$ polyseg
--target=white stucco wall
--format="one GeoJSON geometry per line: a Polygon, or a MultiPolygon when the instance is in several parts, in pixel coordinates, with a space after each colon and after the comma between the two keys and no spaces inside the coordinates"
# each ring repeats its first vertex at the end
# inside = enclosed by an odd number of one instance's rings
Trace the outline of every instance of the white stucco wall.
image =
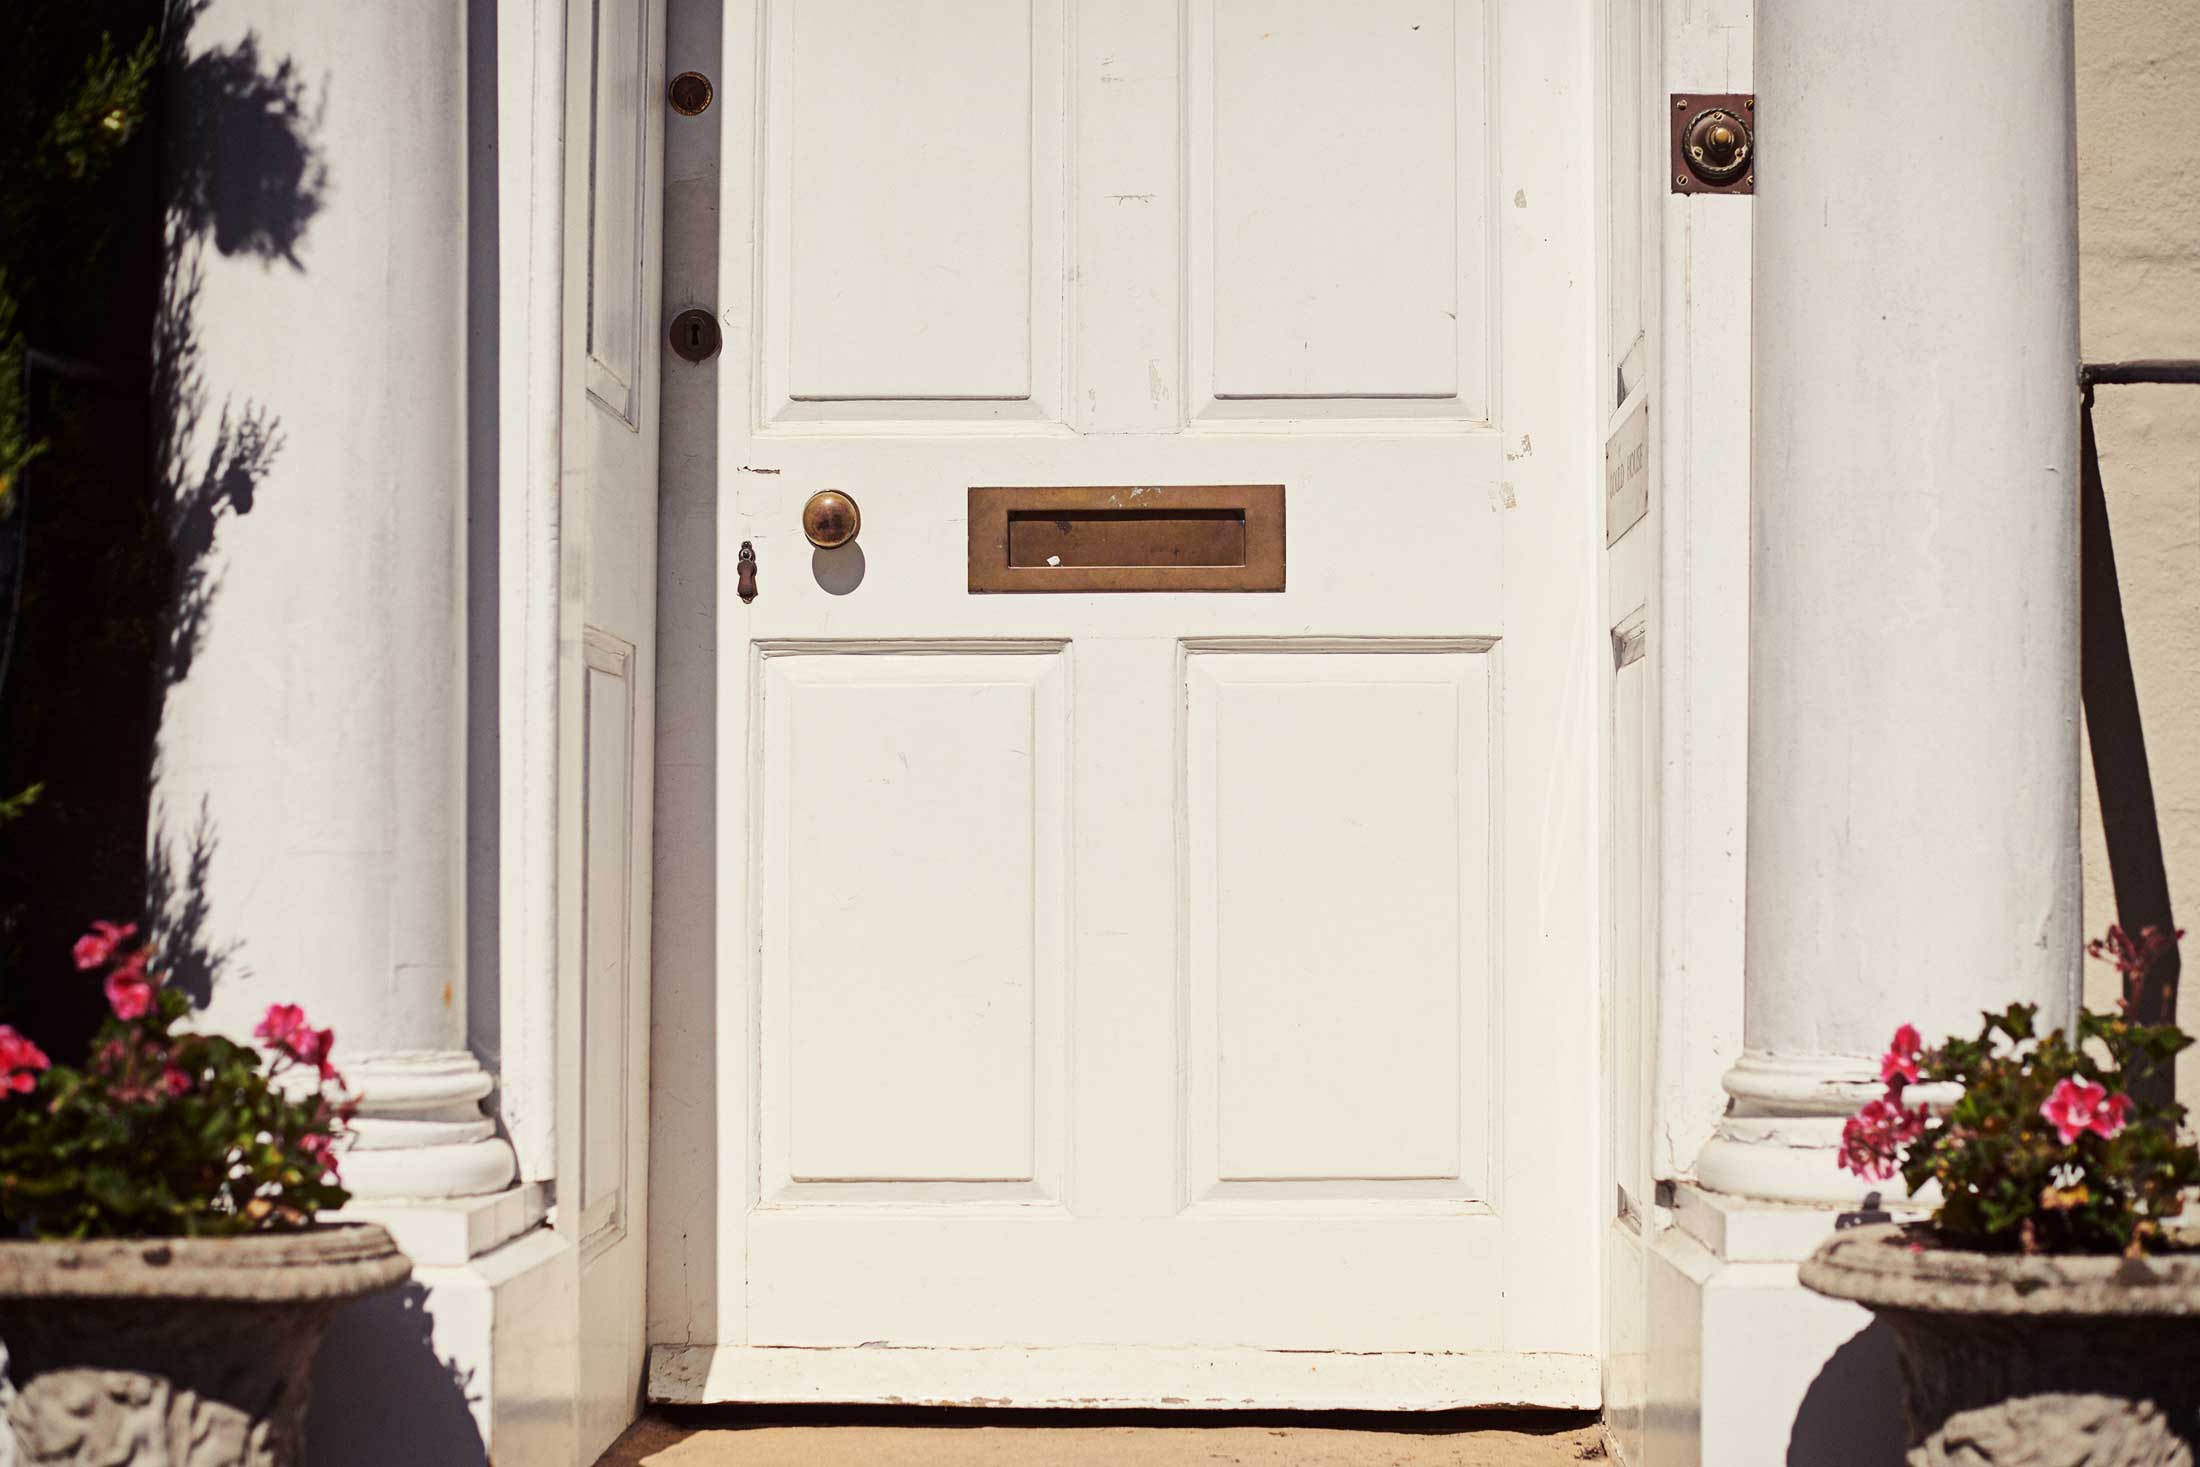
{"type": "MultiPolygon", "coordinates": [[[[2082,347],[2088,361],[2200,356],[2200,36],[2189,0],[2077,0],[2076,15],[2082,347]]],[[[2181,923],[2200,935],[2200,386],[2100,388],[2095,417],[2123,600],[2161,827],[2172,902],[2181,923]]],[[[2089,763],[2084,785],[2085,927],[2096,935],[2114,920],[2115,910],[2089,763]]],[[[2188,1031],[2200,1028],[2200,965],[2188,940],[2179,1019],[2188,1031]]],[[[2117,992],[2114,971],[2089,963],[2087,1000],[2095,1008],[2111,1004],[2117,992]]],[[[2200,1106],[2200,1057],[2188,1055],[2181,1067],[2181,1099],[2200,1106]]]]}

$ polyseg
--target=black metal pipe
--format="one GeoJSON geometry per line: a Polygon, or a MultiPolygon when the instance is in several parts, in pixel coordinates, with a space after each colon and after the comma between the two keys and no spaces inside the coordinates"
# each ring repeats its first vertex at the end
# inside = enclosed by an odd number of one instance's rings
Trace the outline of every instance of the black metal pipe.
{"type": "Polygon", "coordinates": [[[2167,384],[2200,385],[2200,360],[2184,359],[2147,359],[2122,362],[2088,363],[2080,367],[2081,386],[2106,385],[2167,384]]]}

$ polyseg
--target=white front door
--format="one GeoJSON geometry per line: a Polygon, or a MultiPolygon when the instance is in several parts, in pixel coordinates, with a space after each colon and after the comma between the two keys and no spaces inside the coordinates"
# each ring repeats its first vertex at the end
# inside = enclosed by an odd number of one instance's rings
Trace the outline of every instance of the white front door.
{"type": "Polygon", "coordinates": [[[1601,541],[1588,4],[1493,0],[726,0],[719,286],[718,917],[714,1114],[659,1104],[658,1238],[678,1238],[687,1314],[661,1324],[651,1390],[661,1399],[1400,1407],[1595,1403],[1598,1386],[1597,893],[1601,541]],[[1286,590],[974,594],[973,487],[1092,488],[1090,520],[1032,510],[1007,537],[1026,583],[1091,559],[1092,531],[1128,525],[1105,558],[1230,559],[1232,495],[1282,485],[1286,590]],[[805,501],[830,487],[861,506],[853,545],[814,552],[801,528],[805,501]],[[753,552],[757,596],[737,595],[742,547],[753,552]]]}

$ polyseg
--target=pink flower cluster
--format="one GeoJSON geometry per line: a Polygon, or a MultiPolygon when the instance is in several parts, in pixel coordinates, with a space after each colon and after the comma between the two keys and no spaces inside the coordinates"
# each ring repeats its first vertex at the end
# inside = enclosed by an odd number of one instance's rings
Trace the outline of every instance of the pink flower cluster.
{"type": "Polygon", "coordinates": [[[95,921],[91,930],[77,940],[73,950],[75,965],[81,971],[88,971],[113,963],[102,984],[114,1016],[125,1021],[136,1020],[151,1008],[157,982],[147,971],[148,952],[143,946],[117,958],[123,947],[137,932],[137,925],[95,921]]]}
{"type": "Polygon", "coordinates": [[[292,1004],[272,1004],[255,1030],[255,1036],[267,1042],[278,1054],[296,1062],[315,1067],[323,1080],[342,1081],[329,1059],[334,1040],[333,1030],[312,1028],[300,1006],[292,1004]]]}
{"type": "Polygon", "coordinates": [[[2101,1084],[2065,1076],[2042,1103],[2039,1113],[2055,1127],[2060,1141],[2067,1146],[2089,1131],[2107,1140],[2112,1139],[2125,1128],[2132,1103],[2128,1094],[2108,1092],[2101,1084]]]}
{"type": "Polygon", "coordinates": [[[1905,1109],[1895,1097],[1873,1099],[1844,1124],[1838,1160],[1838,1165],[1871,1182],[1892,1178],[1899,1164],[1901,1149],[1922,1136],[1929,1116],[1925,1105],[1905,1109]]]}
{"type": "Polygon", "coordinates": [[[1886,1094],[1869,1102],[1844,1124],[1837,1165],[1868,1181],[1882,1181],[1892,1177],[1898,1168],[1902,1149],[1922,1136],[1930,1115],[1924,1104],[1906,1108],[1902,1102],[1903,1086],[1918,1081],[1924,1052],[1921,1037],[1915,1027],[1906,1023],[1897,1029],[1880,1063],[1880,1074],[1887,1087],[1886,1094]]]}
{"type": "Polygon", "coordinates": [[[18,1094],[30,1092],[36,1085],[36,1075],[50,1067],[50,1061],[36,1044],[8,1025],[0,1024],[0,1094],[18,1094]]]}

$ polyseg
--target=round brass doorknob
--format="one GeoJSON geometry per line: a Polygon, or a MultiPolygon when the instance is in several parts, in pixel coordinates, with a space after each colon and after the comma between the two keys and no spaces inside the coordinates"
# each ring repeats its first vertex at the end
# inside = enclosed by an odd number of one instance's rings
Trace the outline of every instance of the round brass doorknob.
{"type": "Polygon", "coordinates": [[[852,497],[838,490],[824,490],[813,495],[805,504],[802,515],[803,532],[813,545],[823,549],[837,548],[855,540],[861,529],[860,510],[852,497]]]}

